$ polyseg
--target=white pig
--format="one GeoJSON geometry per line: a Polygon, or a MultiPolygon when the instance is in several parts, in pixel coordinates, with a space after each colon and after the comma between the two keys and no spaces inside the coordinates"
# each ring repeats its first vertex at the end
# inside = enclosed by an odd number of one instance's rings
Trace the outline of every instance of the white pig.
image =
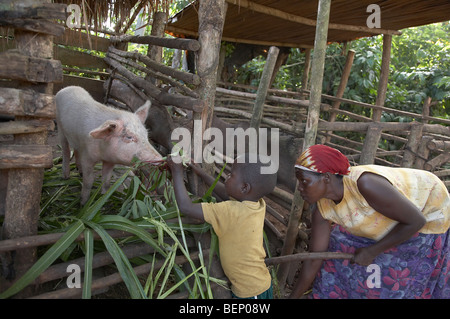
{"type": "Polygon", "coordinates": [[[80,87],[70,86],[60,90],[56,95],[56,117],[63,156],[63,177],[68,179],[69,175],[70,150],[69,145],[73,147],[74,151],[76,164],[83,177],[81,196],[81,204],[84,205],[89,197],[94,179],[94,167],[96,163],[102,161],[102,192],[106,191],[109,187],[111,175],[115,164],[130,166],[134,156],[143,161],[159,161],[163,159],[148,141],[148,133],[144,125],[151,104],[149,100],[134,113],[108,107],[95,101],[87,91],[80,87]]]}

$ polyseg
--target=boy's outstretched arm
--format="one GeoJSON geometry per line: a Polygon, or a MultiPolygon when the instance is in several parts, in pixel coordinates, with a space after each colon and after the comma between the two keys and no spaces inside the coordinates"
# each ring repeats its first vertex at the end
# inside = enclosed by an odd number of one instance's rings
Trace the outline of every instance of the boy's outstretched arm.
{"type": "Polygon", "coordinates": [[[201,220],[203,222],[205,221],[201,205],[200,203],[193,203],[189,196],[184,183],[183,172],[183,165],[180,163],[175,163],[170,156],[168,159],[168,164],[171,170],[172,176],[175,195],[180,212],[187,216],[201,220]]]}

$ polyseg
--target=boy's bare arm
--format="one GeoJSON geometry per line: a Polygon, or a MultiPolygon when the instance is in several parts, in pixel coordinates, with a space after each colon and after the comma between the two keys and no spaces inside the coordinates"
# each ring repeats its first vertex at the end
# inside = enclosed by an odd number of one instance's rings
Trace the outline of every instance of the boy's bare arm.
{"type": "Polygon", "coordinates": [[[168,158],[168,163],[171,170],[172,176],[175,195],[180,212],[187,216],[198,219],[203,222],[205,221],[202,209],[201,204],[197,203],[193,203],[189,196],[184,183],[183,172],[183,167],[181,163],[179,164],[175,163],[172,158],[168,158]]]}
{"type": "MultiPolygon", "coordinates": [[[[192,170],[198,175],[200,176],[205,183],[209,186],[210,186],[214,183],[215,179],[215,178],[207,173],[197,165],[193,163],[188,164],[192,170]]],[[[219,181],[218,181],[214,189],[214,193],[215,193],[223,200],[228,200],[229,198],[225,188],[225,185],[219,181]]]]}

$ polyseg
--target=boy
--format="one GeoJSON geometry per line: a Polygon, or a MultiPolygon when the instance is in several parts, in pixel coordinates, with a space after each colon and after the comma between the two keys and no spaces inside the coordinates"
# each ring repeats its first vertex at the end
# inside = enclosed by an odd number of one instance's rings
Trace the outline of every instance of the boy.
{"type": "MultiPolygon", "coordinates": [[[[273,298],[272,293],[271,277],[264,261],[266,255],[263,246],[263,230],[266,204],[262,197],[272,192],[276,184],[277,174],[261,174],[261,169],[264,165],[259,155],[256,164],[250,161],[250,153],[236,158],[231,168],[231,172],[227,177],[224,184],[218,182],[214,191],[225,201],[218,203],[192,203],[184,184],[182,164],[177,164],[169,158],[169,165],[172,173],[175,195],[180,212],[186,215],[211,224],[219,239],[220,258],[223,270],[230,281],[233,297],[242,298],[269,299],[273,298]]],[[[205,173],[194,165],[190,167],[204,179],[207,184],[212,184],[213,178],[205,173]]]]}

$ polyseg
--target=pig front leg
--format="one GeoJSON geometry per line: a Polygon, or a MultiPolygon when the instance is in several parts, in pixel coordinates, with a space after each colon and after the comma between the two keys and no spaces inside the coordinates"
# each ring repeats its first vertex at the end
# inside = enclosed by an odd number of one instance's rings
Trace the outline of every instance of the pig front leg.
{"type": "Polygon", "coordinates": [[[113,163],[103,161],[102,166],[102,194],[106,193],[109,188],[110,184],[110,181],[115,164],[113,163]]]}
{"type": "Polygon", "coordinates": [[[94,180],[94,164],[86,161],[81,160],[82,165],[83,169],[82,183],[81,198],[81,205],[83,205],[86,203],[90,196],[90,192],[92,188],[94,180]]]}
{"type": "Polygon", "coordinates": [[[77,150],[74,150],[74,155],[75,159],[76,167],[81,177],[83,175],[82,170],[82,166],[79,153],[77,150]]]}
{"type": "Polygon", "coordinates": [[[63,179],[68,179],[70,175],[70,147],[68,141],[62,132],[59,132],[60,136],[60,141],[62,149],[62,159],[63,157],[62,166],[63,179]]]}

